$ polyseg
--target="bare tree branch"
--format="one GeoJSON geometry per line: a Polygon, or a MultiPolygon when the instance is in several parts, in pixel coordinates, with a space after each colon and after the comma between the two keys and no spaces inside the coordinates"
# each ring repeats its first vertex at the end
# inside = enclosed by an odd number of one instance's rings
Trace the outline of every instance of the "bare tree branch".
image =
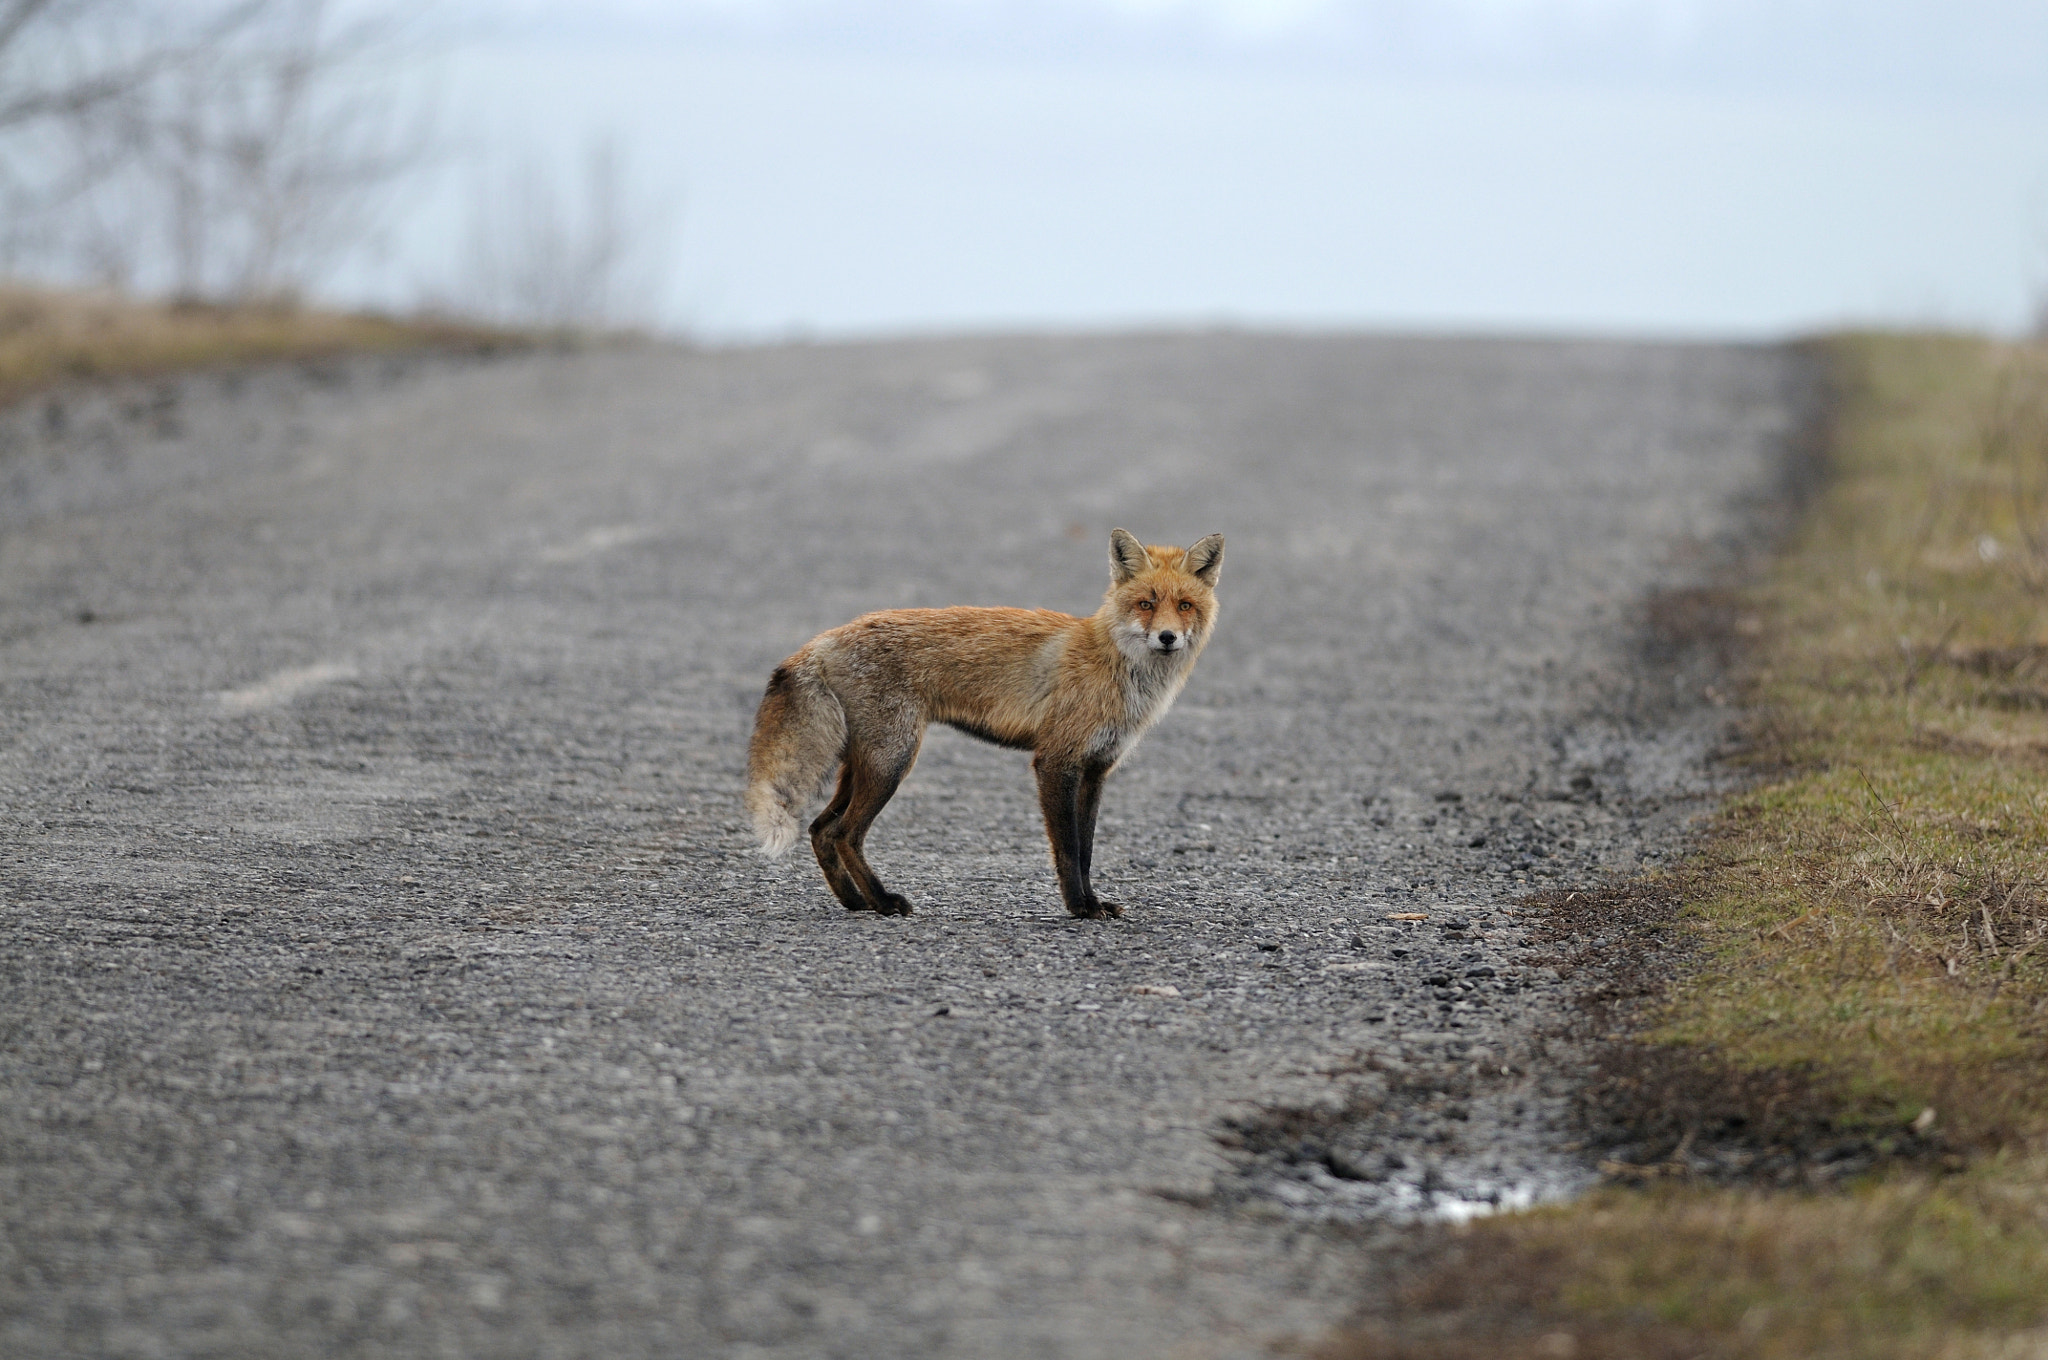
{"type": "Polygon", "coordinates": [[[128,93],[251,24],[274,0],[243,0],[185,17],[183,24],[171,29],[117,0],[0,0],[0,62],[26,47],[41,65],[65,68],[38,81],[25,81],[11,73],[0,73],[0,131],[37,120],[75,116],[128,93]]]}
{"type": "Polygon", "coordinates": [[[530,149],[498,181],[482,180],[473,192],[465,265],[448,301],[458,310],[506,323],[576,330],[651,323],[667,262],[661,230],[662,212],[630,199],[625,155],[614,138],[600,137],[585,148],[578,174],[568,174],[530,149]],[[576,186],[565,196],[562,180],[576,186]]]}
{"type": "Polygon", "coordinates": [[[397,18],[375,16],[336,23],[327,0],[215,0],[198,8],[149,0],[0,0],[0,265],[38,250],[46,269],[157,287],[182,295],[236,301],[297,295],[375,229],[390,187],[422,164],[430,146],[424,119],[394,95],[400,53],[397,18]]]}
{"type": "Polygon", "coordinates": [[[0,52],[4,52],[21,34],[30,25],[52,8],[53,0],[7,0],[6,4],[0,6],[0,52]]]}

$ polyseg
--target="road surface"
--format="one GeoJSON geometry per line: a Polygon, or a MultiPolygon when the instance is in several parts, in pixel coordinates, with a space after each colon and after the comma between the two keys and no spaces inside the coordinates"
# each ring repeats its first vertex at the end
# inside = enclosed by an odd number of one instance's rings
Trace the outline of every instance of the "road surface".
{"type": "Polygon", "coordinates": [[[1642,645],[1644,600],[1725,570],[1777,493],[1809,383],[1797,357],[1771,348],[1218,334],[591,351],[482,363],[370,361],[65,394],[0,418],[0,1352],[9,1356],[1250,1357],[1343,1319],[1372,1254],[1332,1224],[1509,1203],[1581,1184],[1558,1106],[1565,1061],[1544,1045],[1572,986],[1543,965],[1520,898],[1655,863],[1679,844],[1725,713],[1642,645]],[[750,714],[771,666],[815,632],[871,608],[968,603],[1094,608],[1115,524],[1157,543],[1227,535],[1219,630],[1179,703],[1108,786],[1096,877],[1127,917],[1079,923],[1060,909],[1024,757],[939,729],[869,843],[878,870],[918,908],[900,921],[843,912],[806,856],[760,861],[738,802],[750,714]],[[1234,1149],[1232,1131],[1343,1108],[1364,1122],[1337,1169],[1234,1149]]]}

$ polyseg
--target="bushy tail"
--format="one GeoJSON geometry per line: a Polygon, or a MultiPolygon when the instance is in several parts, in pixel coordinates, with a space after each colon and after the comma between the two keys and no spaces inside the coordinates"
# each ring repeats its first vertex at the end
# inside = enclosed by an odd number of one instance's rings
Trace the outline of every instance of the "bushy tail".
{"type": "Polygon", "coordinates": [[[847,735],[844,710],[806,655],[802,652],[774,670],[760,705],[749,749],[749,778],[745,798],[765,855],[778,856],[789,851],[799,838],[798,814],[839,766],[847,735]]]}

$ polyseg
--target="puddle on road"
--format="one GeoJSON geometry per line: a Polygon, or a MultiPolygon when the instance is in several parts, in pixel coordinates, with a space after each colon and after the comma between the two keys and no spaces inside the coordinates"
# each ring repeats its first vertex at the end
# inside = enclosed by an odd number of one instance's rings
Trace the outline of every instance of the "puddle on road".
{"type": "Polygon", "coordinates": [[[1272,1205],[1291,1216],[1326,1222],[1457,1222],[1571,1198],[1596,1184],[1599,1175],[1584,1156],[1567,1149],[1566,1100],[1560,1095],[1537,1096],[1526,1078],[1485,1095],[1473,1095],[1465,1077],[1445,1071],[1378,1098],[1362,1097],[1346,1110],[1321,1113],[1281,1110],[1235,1124],[1223,1138],[1239,1157],[1239,1172],[1230,1186],[1219,1186],[1219,1199],[1227,1203],[1272,1205]]]}

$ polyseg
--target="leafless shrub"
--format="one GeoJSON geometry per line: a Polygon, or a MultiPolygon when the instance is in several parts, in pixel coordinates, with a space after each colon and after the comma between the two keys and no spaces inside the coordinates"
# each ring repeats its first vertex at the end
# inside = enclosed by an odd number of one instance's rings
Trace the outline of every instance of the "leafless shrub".
{"type": "Polygon", "coordinates": [[[569,174],[531,147],[500,173],[481,176],[471,195],[465,255],[439,305],[490,321],[571,330],[589,330],[656,323],[655,307],[667,262],[662,246],[665,213],[634,195],[624,154],[614,138],[595,138],[585,149],[576,172],[569,174]]]}
{"type": "MultiPolygon", "coordinates": [[[[435,160],[429,128],[395,0],[372,12],[354,5],[340,18],[340,0],[0,0],[0,273],[98,285],[214,304],[288,304],[313,289],[356,250],[375,243],[401,187],[435,160]]],[[[530,146],[473,181],[466,245],[449,281],[420,291],[431,306],[484,319],[565,330],[655,324],[665,265],[663,211],[634,190],[619,144],[601,137],[571,167],[530,146]]]]}
{"type": "MultiPolygon", "coordinates": [[[[327,0],[220,0],[213,4],[158,6],[139,0],[49,0],[24,23],[39,62],[70,52],[74,74],[41,98],[37,136],[11,142],[18,162],[34,167],[40,201],[23,200],[12,220],[37,223],[40,232],[21,233],[13,255],[46,273],[227,302],[275,301],[301,293],[374,232],[392,189],[425,161],[428,150],[424,115],[398,95],[403,56],[396,19],[375,17],[336,22],[327,0]]],[[[0,0],[28,8],[37,0],[0,0]]]]}
{"type": "Polygon", "coordinates": [[[117,105],[175,61],[175,45],[128,0],[0,0],[0,266],[12,271],[50,249],[60,234],[57,213],[119,166],[120,158],[100,134],[117,105]]]}

